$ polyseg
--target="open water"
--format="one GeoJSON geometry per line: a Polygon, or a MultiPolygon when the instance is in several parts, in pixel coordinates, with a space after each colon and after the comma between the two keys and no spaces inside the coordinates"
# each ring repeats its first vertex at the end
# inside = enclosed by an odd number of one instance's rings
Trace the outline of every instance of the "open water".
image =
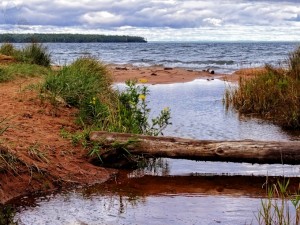
{"type": "MultiPolygon", "coordinates": [[[[14,220],[23,225],[38,224],[65,225],[102,224],[213,224],[257,224],[255,217],[259,209],[266,177],[285,176],[300,180],[300,166],[280,165],[264,165],[241,163],[198,162],[183,160],[162,159],[159,165],[142,170],[132,171],[125,174],[126,179],[120,181],[116,178],[108,188],[101,186],[74,190],[70,192],[36,198],[33,204],[25,204],[18,208],[18,212],[14,220]],[[249,189],[254,183],[258,183],[253,189],[249,189]]],[[[127,63],[141,66],[156,65],[202,69],[210,67],[220,71],[229,73],[241,67],[260,66],[266,63],[277,64],[285,59],[288,53],[296,47],[297,43],[149,43],[145,44],[48,44],[56,63],[66,64],[80,56],[91,54],[108,63],[127,63]]],[[[258,140],[299,140],[299,134],[288,133],[277,126],[255,118],[248,118],[242,117],[233,111],[227,112],[222,103],[224,91],[229,84],[219,80],[207,81],[202,79],[182,84],[150,85],[149,105],[153,110],[151,115],[155,116],[162,108],[169,107],[171,111],[173,125],[165,131],[165,135],[169,135],[196,139],[233,140],[249,139],[258,140]]],[[[123,89],[125,85],[119,84],[115,88],[123,89]]],[[[27,202],[25,197],[22,201],[27,202]]]]}
{"type": "MultiPolygon", "coordinates": [[[[296,49],[300,43],[290,42],[247,42],[231,43],[224,42],[214,43],[210,42],[180,43],[152,42],[148,43],[52,43],[46,44],[52,55],[54,64],[64,65],[70,63],[79,57],[91,55],[107,63],[122,64],[129,64],[139,66],[147,66],[160,65],[168,67],[179,67],[197,70],[210,68],[220,73],[231,73],[236,70],[242,68],[261,66],[267,63],[274,65],[282,64],[288,58],[288,53],[296,49]]],[[[19,44],[20,47],[25,44],[19,44]]]]}

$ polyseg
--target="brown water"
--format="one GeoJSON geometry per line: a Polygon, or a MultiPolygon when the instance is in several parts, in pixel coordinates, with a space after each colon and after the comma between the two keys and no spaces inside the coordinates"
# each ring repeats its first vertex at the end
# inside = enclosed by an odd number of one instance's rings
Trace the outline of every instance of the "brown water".
{"type": "MultiPolygon", "coordinates": [[[[193,224],[226,224],[231,225],[258,224],[255,218],[261,203],[261,198],[265,197],[265,184],[267,180],[276,182],[277,178],[282,176],[290,177],[293,188],[298,187],[300,180],[300,165],[264,165],[241,163],[200,162],[181,160],[164,159],[152,161],[147,168],[134,171],[122,171],[107,184],[73,190],[68,192],[33,198],[27,197],[20,199],[14,220],[23,225],[39,224],[60,225],[87,224],[91,225],[102,224],[193,224]]],[[[276,126],[257,119],[242,118],[234,112],[227,113],[222,104],[222,98],[226,84],[221,81],[209,81],[199,80],[185,84],[161,85],[151,86],[151,107],[156,109],[154,113],[167,106],[171,108],[173,126],[168,129],[165,134],[200,139],[207,139],[218,140],[223,139],[238,140],[243,139],[266,140],[299,140],[299,135],[286,132],[276,126]]]]}

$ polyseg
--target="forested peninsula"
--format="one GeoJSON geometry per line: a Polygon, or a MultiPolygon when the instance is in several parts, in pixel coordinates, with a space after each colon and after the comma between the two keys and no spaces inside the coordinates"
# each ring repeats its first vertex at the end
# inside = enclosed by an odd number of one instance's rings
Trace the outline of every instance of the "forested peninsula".
{"type": "Polygon", "coordinates": [[[44,43],[88,43],[92,42],[107,43],[132,43],[136,42],[141,43],[146,43],[145,38],[137,36],[129,36],[109,35],[87,34],[69,34],[63,33],[65,34],[45,33],[22,34],[8,33],[0,34],[0,42],[5,43],[5,42],[14,43],[29,43],[33,42],[44,43]]]}

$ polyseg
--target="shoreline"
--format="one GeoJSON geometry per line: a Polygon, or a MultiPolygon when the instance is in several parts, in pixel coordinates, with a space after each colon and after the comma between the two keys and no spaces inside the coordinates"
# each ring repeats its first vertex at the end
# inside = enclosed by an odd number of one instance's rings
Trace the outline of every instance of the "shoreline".
{"type": "Polygon", "coordinates": [[[155,85],[155,84],[161,84],[184,83],[193,81],[197,79],[205,79],[209,81],[211,80],[218,79],[225,81],[232,82],[238,82],[241,77],[248,79],[248,78],[252,78],[258,74],[258,72],[262,70],[262,68],[246,68],[238,70],[230,74],[219,73],[213,70],[203,70],[201,71],[182,68],[176,68],[159,66],[139,67],[131,65],[121,65],[109,64],[107,66],[110,71],[113,78],[114,83],[123,83],[127,80],[132,79],[136,80],[139,83],[145,83],[155,85]]]}

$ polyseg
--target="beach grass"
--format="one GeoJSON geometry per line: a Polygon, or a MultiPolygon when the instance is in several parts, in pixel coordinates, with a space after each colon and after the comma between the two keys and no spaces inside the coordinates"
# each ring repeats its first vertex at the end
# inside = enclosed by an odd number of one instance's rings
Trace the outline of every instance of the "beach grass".
{"type": "Polygon", "coordinates": [[[227,108],[233,108],[242,114],[251,115],[255,115],[274,122],[285,128],[292,129],[300,129],[300,48],[289,55],[287,68],[279,68],[268,65],[266,65],[264,69],[259,71],[253,79],[248,79],[240,78],[238,88],[228,88],[226,91],[224,100],[227,108]]]}
{"type": "Polygon", "coordinates": [[[34,64],[42,66],[49,67],[51,63],[51,56],[47,49],[44,45],[36,43],[32,43],[20,49],[15,48],[13,44],[7,43],[5,43],[1,45],[0,50],[0,54],[11,56],[18,62],[30,64],[34,64]]]}
{"type": "Polygon", "coordinates": [[[43,76],[47,75],[50,71],[50,69],[45,67],[34,64],[22,63],[13,63],[5,65],[0,65],[0,82],[4,82],[13,80],[17,78],[21,78],[36,77],[43,76]]]}

